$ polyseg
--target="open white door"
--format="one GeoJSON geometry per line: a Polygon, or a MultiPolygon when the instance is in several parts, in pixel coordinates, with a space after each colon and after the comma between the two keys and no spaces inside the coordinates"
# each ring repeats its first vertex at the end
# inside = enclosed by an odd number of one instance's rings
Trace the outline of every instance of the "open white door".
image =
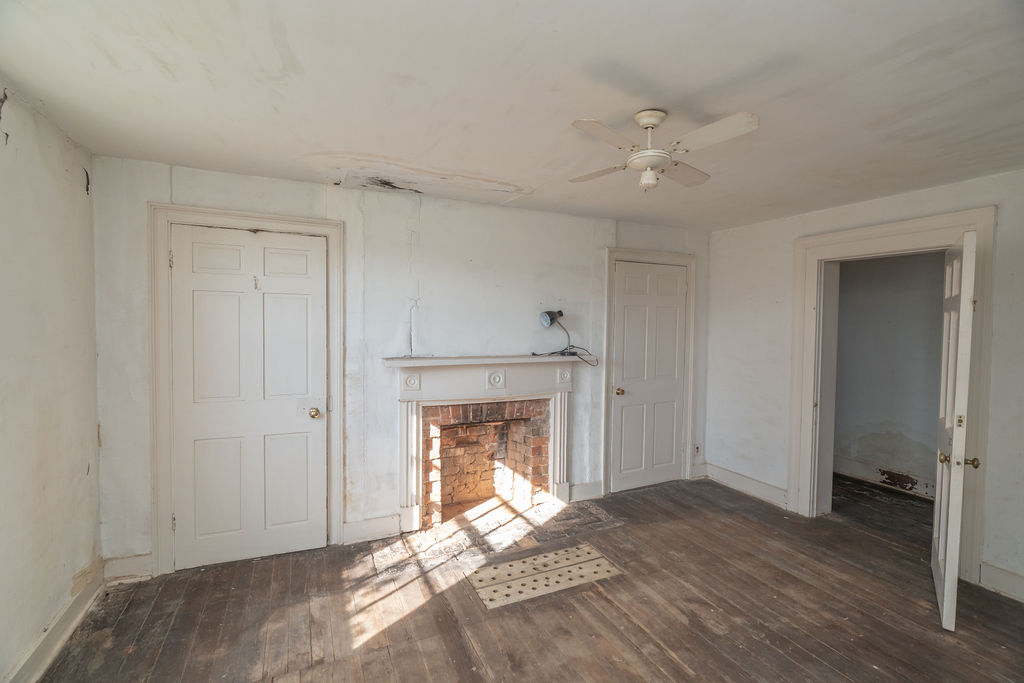
{"type": "Polygon", "coordinates": [[[956,246],[947,251],[945,268],[942,372],[940,406],[938,422],[938,459],[931,562],[939,610],[943,628],[953,631],[955,624],[963,500],[964,472],[966,465],[966,438],[974,299],[977,232],[966,232],[956,246]]]}

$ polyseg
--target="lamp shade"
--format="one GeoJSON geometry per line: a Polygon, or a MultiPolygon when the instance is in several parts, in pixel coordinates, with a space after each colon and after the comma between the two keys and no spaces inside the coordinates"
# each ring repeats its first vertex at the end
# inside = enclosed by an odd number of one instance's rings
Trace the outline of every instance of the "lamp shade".
{"type": "Polygon", "coordinates": [[[543,311],[540,315],[540,322],[545,327],[549,327],[561,317],[563,316],[563,312],[560,310],[558,311],[543,311]]]}

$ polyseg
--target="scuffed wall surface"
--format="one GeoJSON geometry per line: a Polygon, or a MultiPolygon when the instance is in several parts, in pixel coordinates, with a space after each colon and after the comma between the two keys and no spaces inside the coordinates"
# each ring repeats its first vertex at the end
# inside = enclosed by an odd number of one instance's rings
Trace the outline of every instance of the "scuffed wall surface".
{"type": "Polygon", "coordinates": [[[0,564],[0,679],[7,679],[42,638],[46,629],[63,612],[77,592],[87,588],[98,570],[98,463],[96,441],[96,379],[93,295],[93,245],[90,199],[86,192],[86,175],[90,170],[90,154],[12,95],[0,109],[0,273],[0,318],[3,328],[0,340],[0,539],[4,559],[0,564]]]}
{"type": "Polygon", "coordinates": [[[800,236],[874,225],[990,205],[998,207],[994,255],[991,363],[988,422],[974,427],[988,430],[987,462],[978,473],[985,477],[983,560],[1024,578],[1024,495],[1024,366],[1020,351],[1024,330],[1024,276],[1024,170],[711,233],[708,381],[708,462],[778,487],[786,487],[789,452],[789,415],[794,239],[800,236]]]}
{"type": "MultiPolygon", "coordinates": [[[[554,350],[565,344],[561,331],[541,327],[536,316],[542,309],[562,309],[574,343],[604,355],[606,249],[621,240],[623,246],[694,251],[705,266],[706,236],[692,244],[687,232],[648,226],[616,225],[613,221],[436,199],[407,193],[360,191],[322,185],[227,174],[144,162],[100,157],[95,160],[97,245],[96,253],[98,298],[100,412],[106,426],[103,447],[103,550],[110,558],[151,552],[149,295],[147,201],[344,221],[344,386],[345,522],[357,522],[398,512],[398,371],[383,367],[382,357],[408,355],[524,354],[554,350]]],[[[602,477],[604,357],[599,368],[577,365],[570,431],[570,480],[575,483],[592,482],[602,477]]]]}
{"type": "Polygon", "coordinates": [[[942,303],[944,256],[941,252],[845,262],[840,265],[839,320],[835,426],[834,471],[934,498],[936,469],[935,460],[942,342],[942,303]]]}

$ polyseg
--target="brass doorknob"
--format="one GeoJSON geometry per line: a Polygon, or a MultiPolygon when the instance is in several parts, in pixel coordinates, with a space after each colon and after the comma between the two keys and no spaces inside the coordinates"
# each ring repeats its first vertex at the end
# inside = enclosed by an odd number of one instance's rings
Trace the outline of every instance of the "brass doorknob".
{"type": "Polygon", "coordinates": [[[965,464],[971,465],[974,469],[978,469],[980,466],[980,460],[976,457],[974,458],[965,460],[965,464]]]}
{"type": "Polygon", "coordinates": [[[944,453],[940,452],[939,455],[939,462],[941,463],[945,463],[949,462],[950,459],[948,455],[944,453]]]}
{"type": "Polygon", "coordinates": [[[620,388],[616,388],[615,390],[615,394],[619,396],[621,396],[625,394],[625,393],[624,389],[620,388]]]}
{"type": "Polygon", "coordinates": [[[310,418],[316,419],[320,416],[320,412],[318,408],[314,407],[309,409],[308,413],[310,418]]]}

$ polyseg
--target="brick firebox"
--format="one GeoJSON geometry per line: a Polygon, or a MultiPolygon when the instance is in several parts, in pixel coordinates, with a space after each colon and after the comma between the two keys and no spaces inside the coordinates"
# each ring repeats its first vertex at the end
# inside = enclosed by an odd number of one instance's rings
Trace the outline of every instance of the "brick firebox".
{"type": "Polygon", "coordinates": [[[549,443],[551,423],[549,399],[540,399],[433,406],[422,408],[423,464],[422,529],[441,523],[443,506],[497,496],[521,506],[531,505],[538,494],[548,492],[549,443]]]}

